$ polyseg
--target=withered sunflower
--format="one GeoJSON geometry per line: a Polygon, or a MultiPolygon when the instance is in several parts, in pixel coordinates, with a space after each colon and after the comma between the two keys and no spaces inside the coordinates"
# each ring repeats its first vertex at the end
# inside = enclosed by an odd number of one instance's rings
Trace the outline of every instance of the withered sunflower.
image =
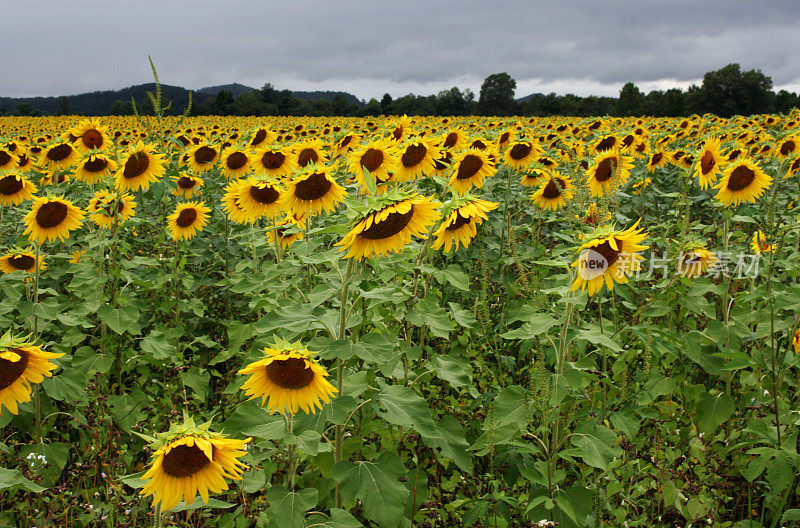
{"type": "Polygon", "coordinates": [[[391,252],[401,252],[414,236],[427,239],[427,230],[440,216],[436,209],[442,204],[418,195],[391,191],[375,201],[368,208],[367,212],[359,217],[354,226],[336,245],[343,246],[339,251],[348,251],[344,258],[354,258],[358,260],[385,255],[391,252]]]}
{"type": "Polygon", "coordinates": [[[628,282],[628,276],[640,269],[643,258],[639,253],[650,246],[639,245],[648,235],[638,228],[639,220],[630,228],[623,231],[616,230],[611,226],[605,226],[589,236],[588,241],[581,245],[579,250],[583,250],[572,266],[577,268],[577,275],[571,287],[573,291],[578,289],[582,291],[588,287],[589,297],[602,290],[604,284],[612,291],[615,283],[623,284],[628,282]]]}
{"type": "Polygon", "coordinates": [[[327,380],[328,373],[306,348],[286,343],[282,343],[264,349],[265,358],[251,363],[237,373],[250,376],[240,387],[250,399],[261,397],[263,405],[272,413],[286,413],[294,415],[301,409],[308,414],[315,414],[317,408],[322,408],[322,402],[328,403],[338,390],[327,380]]]}
{"type": "Polygon", "coordinates": [[[754,203],[772,183],[772,178],[764,172],[761,168],[748,158],[739,158],[735,161],[730,163],[724,172],[720,181],[714,188],[719,190],[715,198],[726,206],[737,205],[744,202],[749,203],[754,203]]]}
{"type": "Polygon", "coordinates": [[[31,384],[41,383],[45,377],[51,377],[57,365],[48,360],[62,357],[64,353],[52,353],[43,351],[40,347],[23,339],[14,338],[8,330],[0,339],[0,413],[3,406],[9,410],[14,415],[18,414],[18,404],[31,401],[31,384]]]}
{"type": "Polygon", "coordinates": [[[482,200],[469,196],[453,199],[444,211],[445,219],[433,235],[435,239],[431,247],[436,250],[444,247],[445,254],[453,249],[457,250],[461,244],[466,248],[477,234],[477,227],[489,218],[486,213],[497,208],[499,204],[493,202],[482,200]]]}
{"type": "Polygon", "coordinates": [[[0,174],[0,206],[18,205],[24,201],[32,199],[37,191],[36,186],[23,176],[13,172],[12,173],[0,174]]]}
{"type": "Polygon", "coordinates": [[[141,189],[145,191],[149,188],[150,184],[160,179],[165,173],[165,162],[162,155],[155,153],[155,145],[146,145],[140,140],[128,152],[115,176],[115,186],[122,191],[135,191],[141,189]]]}
{"type": "Polygon", "coordinates": [[[337,183],[334,178],[329,175],[327,169],[310,165],[306,170],[300,173],[289,182],[281,200],[281,204],[286,211],[297,215],[306,216],[324,211],[328,213],[334,210],[343,200],[347,194],[346,189],[337,183]]]}
{"type": "Polygon", "coordinates": [[[168,227],[172,239],[176,241],[180,239],[190,240],[206,225],[211,209],[205,206],[205,202],[190,202],[178,204],[174,212],[167,217],[168,227]]]}
{"type": "Polygon", "coordinates": [[[71,201],[58,197],[38,197],[33,199],[32,210],[25,215],[24,222],[27,226],[24,234],[28,235],[29,240],[41,243],[53,241],[57,239],[66,240],[70,231],[80,228],[84,217],[84,211],[73,205],[71,201]]]}

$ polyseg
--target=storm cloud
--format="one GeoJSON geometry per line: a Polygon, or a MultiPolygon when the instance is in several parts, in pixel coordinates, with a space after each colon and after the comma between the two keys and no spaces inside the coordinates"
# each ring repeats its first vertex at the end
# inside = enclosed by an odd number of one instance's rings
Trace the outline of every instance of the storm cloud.
{"type": "Polygon", "coordinates": [[[535,92],[616,95],[624,82],[632,81],[644,89],[683,87],[700,80],[705,72],[736,61],[745,69],[759,69],[773,78],[776,88],[800,89],[800,56],[795,51],[800,38],[800,3],[795,0],[762,2],[692,1],[484,1],[367,2],[346,0],[290,2],[286,1],[162,2],[152,1],[79,2],[6,2],[0,20],[0,40],[5,68],[0,83],[1,96],[57,95],[120,88],[152,80],[146,55],[152,55],[163,83],[193,88],[237,82],[258,88],[268,81],[281,90],[346,90],[365,100],[388,92],[396,97],[409,93],[428,94],[455,86],[477,90],[487,74],[505,71],[518,81],[517,96],[535,92]]]}

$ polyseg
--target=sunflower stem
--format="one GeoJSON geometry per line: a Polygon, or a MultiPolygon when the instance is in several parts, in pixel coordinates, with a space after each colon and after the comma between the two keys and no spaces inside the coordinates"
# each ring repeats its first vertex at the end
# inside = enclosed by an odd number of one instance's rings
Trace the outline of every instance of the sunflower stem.
{"type": "Polygon", "coordinates": [[[35,267],[34,292],[34,319],[33,323],[34,329],[34,341],[38,339],[38,313],[39,291],[40,265],[40,246],[38,242],[34,242],[35,250],[35,260],[36,258],[35,267]]]}
{"type": "Polygon", "coordinates": [[[161,509],[161,504],[160,502],[155,505],[154,518],[154,522],[153,524],[154,528],[162,528],[163,524],[162,523],[163,519],[161,509]]]}
{"type": "MultiPolygon", "coordinates": [[[[347,312],[346,308],[349,289],[349,283],[355,267],[355,259],[350,259],[348,263],[346,274],[342,280],[342,286],[340,300],[340,321],[338,339],[342,340],[345,334],[347,319],[347,312]]],[[[342,450],[343,428],[340,424],[335,427],[334,452],[334,462],[337,463],[342,460],[342,450]]],[[[336,363],[337,375],[337,384],[338,394],[341,395],[343,390],[343,380],[344,364],[341,358],[338,358],[336,363]]],[[[339,485],[337,481],[335,490],[336,504],[337,508],[342,508],[342,499],[339,485]]]]}
{"type": "MultiPolygon", "coordinates": [[[[295,448],[295,444],[293,443],[289,445],[288,452],[288,461],[287,465],[288,481],[288,487],[290,492],[294,492],[296,465],[295,448]]],[[[291,437],[293,430],[293,416],[290,412],[286,412],[285,415],[287,436],[291,437]]]]}

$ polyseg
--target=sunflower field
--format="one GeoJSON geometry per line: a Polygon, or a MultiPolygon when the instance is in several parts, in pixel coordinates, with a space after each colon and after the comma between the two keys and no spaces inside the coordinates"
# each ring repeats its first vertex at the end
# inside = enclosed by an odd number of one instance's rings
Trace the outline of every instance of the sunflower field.
{"type": "Polygon", "coordinates": [[[159,94],[153,94],[155,117],[0,117],[0,526],[297,528],[703,526],[751,528],[785,526],[800,519],[798,432],[800,266],[800,114],[673,118],[273,118],[164,116],[159,94]]]}

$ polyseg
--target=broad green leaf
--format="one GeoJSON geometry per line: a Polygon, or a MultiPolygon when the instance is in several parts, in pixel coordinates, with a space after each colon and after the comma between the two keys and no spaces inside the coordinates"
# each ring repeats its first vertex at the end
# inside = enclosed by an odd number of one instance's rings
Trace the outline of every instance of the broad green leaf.
{"type": "Polygon", "coordinates": [[[405,474],[405,469],[399,456],[384,450],[375,462],[365,461],[354,463],[346,460],[338,462],[333,469],[333,478],[339,483],[342,496],[345,502],[352,503],[357,499],[361,501],[366,517],[378,523],[383,527],[392,528],[397,527],[401,522],[406,505],[410,498],[410,491],[397,480],[405,474]]]}
{"type": "Polygon", "coordinates": [[[714,432],[719,425],[727,421],[731,416],[735,409],[735,401],[729,395],[722,393],[715,395],[704,393],[698,403],[697,420],[698,430],[707,434],[714,432]]]}
{"type": "Polygon", "coordinates": [[[40,493],[47,489],[25,478],[19,470],[13,469],[0,468],[0,489],[15,488],[19,488],[36,493],[40,493]]]}
{"type": "Polygon", "coordinates": [[[318,498],[318,490],[314,488],[310,488],[304,489],[299,492],[291,492],[281,485],[276,485],[269,488],[266,495],[267,500],[270,506],[273,521],[278,528],[302,528],[304,525],[305,512],[312,508],[316,505],[318,498]]]}
{"type": "Polygon", "coordinates": [[[540,313],[532,316],[520,327],[514,330],[508,331],[500,335],[503,339],[530,339],[548,331],[552,327],[559,323],[556,319],[548,315],[540,313]]]}
{"type": "Polygon", "coordinates": [[[330,510],[330,517],[317,513],[311,514],[306,520],[305,528],[363,528],[363,526],[358,520],[345,510],[334,508],[330,510]]]}

